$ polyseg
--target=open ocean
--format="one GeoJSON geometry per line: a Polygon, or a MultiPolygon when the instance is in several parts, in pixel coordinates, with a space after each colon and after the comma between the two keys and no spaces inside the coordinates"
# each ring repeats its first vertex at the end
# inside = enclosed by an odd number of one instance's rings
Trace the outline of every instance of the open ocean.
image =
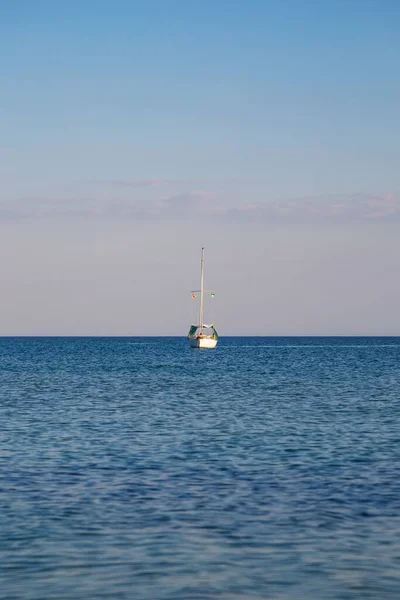
{"type": "Polygon", "coordinates": [[[221,338],[217,350],[190,350],[186,338],[0,338],[0,600],[356,600],[400,599],[400,338],[221,338]]]}

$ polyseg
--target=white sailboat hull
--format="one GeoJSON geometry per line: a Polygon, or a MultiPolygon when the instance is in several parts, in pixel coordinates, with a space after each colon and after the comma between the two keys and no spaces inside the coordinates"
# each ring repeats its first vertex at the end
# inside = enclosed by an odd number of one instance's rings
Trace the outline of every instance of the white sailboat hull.
{"type": "Polygon", "coordinates": [[[217,340],[212,338],[206,337],[196,337],[192,338],[189,338],[189,343],[191,348],[201,348],[199,349],[208,348],[215,348],[217,344],[217,340]]]}

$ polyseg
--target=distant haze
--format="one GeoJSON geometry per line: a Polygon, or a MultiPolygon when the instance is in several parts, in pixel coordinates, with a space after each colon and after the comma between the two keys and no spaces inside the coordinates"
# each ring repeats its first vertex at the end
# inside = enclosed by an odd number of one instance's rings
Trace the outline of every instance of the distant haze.
{"type": "Polygon", "coordinates": [[[400,300],[400,240],[397,227],[389,224],[324,225],[272,225],[263,223],[222,225],[207,223],[202,234],[194,221],[160,223],[110,222],[81,220],[65,224],[54,222],[1,223],[0,238],[2,292],[0,298],[2,335],[184,335],[194,317],[195,301],[191,300],[190,291],[199,287],[200,245],[206,244],[206,286],[215,289],[215,319],[221,334],[278,335],[400,334],[398,311],[400,300]]]}
{"type": "Polygon", "coordinates": [[[400,200],[398,124],[400,115],[400,79],[398,75],[400,3],[389,0],[266,1],[189,3],[178,0],[137,3],[122,0],[57,3],[46,0],[38,3],[14,2],[1,7],[0,51],[7,59],[0,73],[0,335],[185,335],[197,312],[189,291],[199,285],[201,245],[206,246],[206,285],[215,289],[215,326],[222,335],[400,335],[400,200]]]}

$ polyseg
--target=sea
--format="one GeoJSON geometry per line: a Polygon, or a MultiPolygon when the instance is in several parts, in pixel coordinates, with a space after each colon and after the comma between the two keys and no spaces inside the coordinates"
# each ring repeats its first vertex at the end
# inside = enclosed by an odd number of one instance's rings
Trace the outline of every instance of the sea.
{"type": "Polygon", "coordinates": [[[394,600],[400,598],[400,338],[262,337],[221,337],[216,350],[191,350],[185,338],[37,338],[0,338],[0,599],[7,600],[394,600]]]}

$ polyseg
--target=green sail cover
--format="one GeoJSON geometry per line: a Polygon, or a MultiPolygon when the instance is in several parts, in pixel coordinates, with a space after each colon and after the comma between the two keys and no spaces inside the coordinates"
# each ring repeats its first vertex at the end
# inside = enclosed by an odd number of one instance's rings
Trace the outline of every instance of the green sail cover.
{"type": "Polygon", "coordinates": [[[192,325],[190,328],[189,332],[188,337],[192,337],[194,336],[196,332],[198,327],[196,326],[198,325],[192,325]]]}
{"type": "MultiPolygon", "coordinates": [[[[189,338],[195,336],[197,332],[198,328],[198,326],[196,325],[192,325],[190,328],[188,335],[189,338]]],[[[213,333],[213,339],[218,340],[219,338],[219,336],[217,330],[212,326],[208,326],[212,329],[213,333]]]]}

